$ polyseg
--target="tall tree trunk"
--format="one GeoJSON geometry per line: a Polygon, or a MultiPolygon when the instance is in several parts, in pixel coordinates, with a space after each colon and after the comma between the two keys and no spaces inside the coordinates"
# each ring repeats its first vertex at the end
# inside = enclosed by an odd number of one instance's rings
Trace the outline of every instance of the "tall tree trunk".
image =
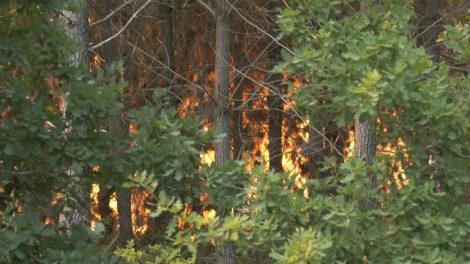
{"type": "MultiPolygon", "coordinates": [[[[419,21],[417,25],[417,36],[418,36],[417,40],[418,44],[422,46],[431,57],[433,62],[437,64],[440,60],[440,44],[437,42],[440,31],[440,22],[439,24],[441,18],[440,13],[439,0],[417,0],[416,3],[416,7],[418,14],[419,21]]],[[[435,174],[437,174],[437,169],[428,176],[435,181],[436,190],[439,190],[441,185],[438,179],[435,178],[435,174]]],[[[433,164],[437,162],[437,155],[433,153],[429,153],[429,165],[433,164]]]]}
{"type": "Polygon", "coordinates": [[[440,46],[437,41],[440,30],[440,22],[439,22],[441,18],[440,13],[439,2],[441,1],[435,0],[417,0],[416,3],[417,12],[421,13],[421,16],[418,16],[419,20],[417,33],[418,39],[418,43],[423,46],[426,50],[432,57],[433,61],[437,63],[440,59],[440,46]]]}
{"type": "Polygon", "coordinates": [[[326,154],[325,152],[323,126],[311,122],[313,124],[309,128],[308,153],[307,151],[308,159],[308,176],[310,179],[319,178],[321,177],[320,168],[322,160],[323,161],[326,154]]]}
{"type": "MultiPolygon", "coordinates": [[[[73,209],[65,207],[61,218],[60,223],[68,228],[72,225],[88,226],[90,225],[91,215],[89,207],[90,203],[89,192],[91,190],[90,186],[84,186],[85,184],[83,180],[71,170],[70,170],[65,173],[71,177],[71,183],[66,189],[64,197],[65,203],[70,203],[74,204],[73,209]]],[[[71,58],[73,65],[78,67],[82,63],[87,64],[89,63],[87,47],[88,35],[87,6],[84,2],[82,12],[73,12],[65,10],[63,12],[66,22],[67,27],[66,28],[67,35],[75,41],[77,45],[77,49],[71,58]]],[[[67,107],[68,94],[64,93],[61,97],[60,106],[60,110],[65,118],[67,107]]],[[[68,128],[64,132],[68,133],[72,128],[70,121],[64,120],[67,124],[68,128]]]]}
{"type": "Polygon", "coordinates": [[[204,47],[202,54],[203,67],[201,67],[199,74],[199,79],[198,81],[199,87],[197,91],[198,103],[198,113],[199,119],[201,126],[209,118],[210,114],[207,113],[206,92],[206,86],[207,76],[210,69],[209,59],[210,41],[210,34],[207,32],[205,32],[204,43],[203,47],[204,47]]]}
{"type": "Polygon", "coordinates": [[[106,188],[100,185],[100,189],[98,193],[98,211],[100,215],[101,221],[105,227],[105,237],[106,237],[111,234],[112,234],[113,230],[114,222],[111,213],[111,209],[109,205],[112,193],[112,189],[110,188],[106,188]]]}
{"type": "MultiPolygon", "coordinates": [[[[117,246],[121,247],[126,246],[127,242],[133,239],[131,211],[131,193],[129,189],[124,189],[117,185],[115,188],[118,211],[118,222],[119,224],[117,246]]],[[[98,49],[99,53],[106,63],[108,67],[126,53],[127,49],[120,38],[115,38],[98,49]]],[[[107,124],[110,132],[123,139],[128,137],[129,129],[129,123],[124,112],[118,115],[109,119],[107,124]]],[[[107,39],[115,34],[114,29],[123,27],[125,22],[120,14],[112,17],[100,24],[100,30],[102,39],[107,39]]],[[[136,83],[136,67],[128,54],[125,58],[127,59],[124,73],[124,77],[129,82],[130,86],[136,83]]],[[[118,7],[118,2],[114,0],[102,2],[101,8],[104,15],[107,15],[110,10],[114,10],[118,7]]],[[[124,103],[128,109],[130,102],[129,96],[124,103]]],[[[119,178],[120,174],[115,176],[119,178]]],[[[101,205],[105,207],[106,205],[101,205]]]]}
{"type": "Polygon", "coordinates": [[[242,119],[243,111],[240,109],[242,105],[243,101],[243,84],[240,84],[236,89],[233,96],[234,102],[234,106],[235,110],[232,111],[233,119],[233,129],[232,133],[233,145],[233,155],[234,159],[239,159],[240,161],[243,157],[243,135],[244,137],[243,128],[243,124],[242,119]]]}
{"type": "MultiPolygon", "coordinates": [[[[235,80],[236,85],[237,84],[233,93],[233,103],[234,109],[231,109],[233,124],[231,139],[233,140],[233,158],[237,160],[243,160],[244,140],[243,115],[243,88],[245,84],[245,77],[239,74],[238,74],[235,80]]],[[[243,69],[245,65],[243,60],[244,52],[236,52],[235,61],[237,69],[243,69]]],[[[233,42],[234,46],[238,47],[243,45],[237,37],[233,42]]]]}
{"type": "Polygon", "coordinates": [[[224,241],[220,250],[217,255],[217,264],[232,264],[236,263],[236,259],[235,244],[233,241],[224,241]]]}
{"type": "MultiPolygon", "coordinates": [[[[371,165],[376,155],[376,149],[375,126],[375,120],[367,120],[361,121],[357,118],[355,121],[355,143],[354,156],[358,157],[365,161],[366,165],[371,165]]],[[[375,176],[370,174],[369,175],[369,187],[372,192],[375,189],[377,185],[375,176]]],[[[367,15],[368,4],[368,0],[361,0],[361,12],[363,15],[367,15]]],[[[369,209],[375,206],[372,200],[368,199],[367,205],[369,209]]]]}
{"type": "MultiPolygon", "coordinates": [[[[173,15],[174,10],[173,8],[174,0],[164,0],[160,5],[162,13],[161,19],[163,20],[163,28],[164,30],[162,43],[163,45],[163,55],[165,67],[163,70],[161,75],[156,78],[155,79],[153,71],[149,71],[149,76],[151,76],[151,80],[149,88],[156,88],[155,82],[160,76],[160,81],[157,83],[162,87],[167,88],[169,93],[167,99],[170,105],[177,109],[180,102],[180,95],[177,87],[173,85],[174,58],[173,47],[173,15]]],[[[163,212],[159,217],[149,217],[147,224],[148,229],[140,241],[151,241],[157,233],[159,242],[165,242],[165,232],[172,218],[172,214],[168,212],[163,212]]],[[[156,201],[148,200],[145,206],[152,211],[157,210],[153,203],[156,201]]],[[[122,231],[124,237],[127,233],[127,226],[125,230],[120,231],[120,235],[122,231]]],[[[128,66],[136,68],[139,66],[129,63],[128,66]]],[[[129,210],[129,219],[125,221],[127,222],[131,220],[131,215],[129,210]]],[[[127,214],[122,216],[127,218],[127,214]]],[[[138,78],[137,74],[134,75],[138,78]]],[[[127,202],[123,200],[122,202],[127,202]]]]}
{"type": "Polygon", "coordinates": [[[171,105],[177,108],[180,102],[181,92],[177,90],[179,88],[173,85],[174,58],[174,47],[173,40],[174,36],[173,27],[173,21],[175,9],[174,8],[174,0],[166,0],[161,3],[162,18],[164,23],[163,27],[164,31],[163,42],[163,46],[165,69],[163,70],[164,86],[169,89],[170,93],[170,101],[171,105]]]}
{"type": "MultiPolygon", "coordinates": [[[[221,166],[228,162],[231,159],[230,154],[230,141],[229,137],[230,133],[229,90],[229,51],[230,53],[229,14],[231,8],[227,0],[215,0],[216,12],[216,46],[215,69],[216,78],[215,87],[215,95],[217,102],[215,109],[214,125],[217,133],[222,135],[221,139],[215,145],[215,159],[216,165],[221,166]]],[[[235,244],[231,241],[223,241],[222,248],[217,254],[217,264],[233,264],[236,262],[235,249],[235,244]]]]}
{"type": "Polygon", "coordinates": [[[120,188],[117,192],[118,217],[119,226],[118,247],[125,247],[128,241],[132,240],[134,238],[132,229],[131,206],[131,191],[128,189],[120,188]]]}
{"type": "MultiPolygon", "coordinates": [[[[155,88],[164,88],[168,89],[168,98],[166,102],[178,109],[182,95],[181,90],[173,82],[175,67],[174,63],[175,59],[174,48],[174,34],[173,27],[176,8],[175,7],[175,0],[162,0],[158,1],[158,9],[155,15],[161,22],[161,26],[159,26],[161,32],[155,42],[161,44],[154,58],[150,58],[150,64],[149,69],[144,79],[144,83],[143,87],[147,89],[144,96],[151,98],[155,88]],[[156,58],[158,58],[158,63],[153,65],[156,58]]],[[[146,53],[152,54],[153,50],[152,45],[145,45],[146,41],[144,36],[141,43],[140,43],[146,53]]]]}
{"type": "Polygon", "coordinates": [[[269,115],[269,123],[268,121],[269,129],[268,133],[269,135],[269,166],[270,170],[277,172],[283,172],[282,163],[282,132],[283,110],[283,103],[281,98],[282,94],[282,89],[281,85],[282,81],[282,76],[277,74],[267,81],[273,85],[270,89],[268,97],[269,115]]]}
{"type": "Polygon", "coordinates": [[[63,13],[66,20],[67,27],[66,29],[67,35],[73,39],[78,45],[76,51],[72,57],[72,61],[75,66],[77,66],[82,63],[89,63],[89,55],[87,46],[89,30],[88,32],[88,26],[87,7],[85,3],[82,12],[75,13],[70,11],[64,11],[63,13]]]}
{"type": "MultiPolygon", "coordinates": [[[[116,188],[116,193],[118,212],[118,216],[119,230],[117,243],[118,247],[125,247],[128,241],[133,239],[131,205],[131,190],[118,186],[116,188]]],[[[125,138],[128,136],[129,124],[124,113],[121,113],[120,115],[110,119],[108,123],[109,127],[109,132],[114,134],[120,137],[125,138]]]]}
{"type": "Polygon", "coordinates": [[[374,125],[373,121],[365,120],[367,121],[363,121],[355,120],[355,144],[354,155],[364,160],[367,165],[371,165],[375,157],[376,153],[376,145],[375,136],[374,125]]]}
{"type": "Polygon", "coordinates": [[[229,125],[230,118],[229,107],[229,55],[230,44],[229,33],[229,9],[230,7],[227,2],[225,0],[221,1],[216,1],[216,46],[215,69],[216,78],[215,87],[215,97],[217,101],[215,109],[214,125],[217,133],[224,135],[219,142],[215,145],[215,160],[217,165],[222,165],[231,159],[230,154],[230,145],[229,134],[230,130],[229,125]]]}
{"type": "MultiPolygon", "coordinates": [[[[376,150],[375,127],[374,122],[369,120],[363,121],[355,120],[355,144],[354,155],[360,158],[365,161],[366,165],[371,165],[376,155],[376,150]]],[[[371,193],[374,193],[377,187],[377,181],[375,176],[368,171],[368,178],[369,176],[368,184],[369,184],[368,188],[371,193]]],[[[367,197],[364,205],[367,209],[371,209],[376,207],[375,199],[367,197]]]]}
{"type": "MultiPolygon", "coordinates": [[[[283,172],[282,161],[282,132],[283,110],[283,103],[282,99],[283,91],[282,83],[283,77],[279,74],[272,74],[266,81],[272,86],[269,90],[268,100],[267,102],[269,109],[268,131],[269,141],[269,169],[278,172],[283,172]]],[[[271,44],[275,46],[269,50],[268,55],[270,62],[274,66],[281,62],[281,48],[276,42],[271,44]]],[[[269,11],[276,15],[277,1],[271,1],[268,5],[269,11]]],[[[273,26],[271,31],[269,33],[273,36],[277,36],[278,32],[277,27],[273,26]]],[[[275,19],[273,19],[274,23],[275,25],[275,19]]]]}

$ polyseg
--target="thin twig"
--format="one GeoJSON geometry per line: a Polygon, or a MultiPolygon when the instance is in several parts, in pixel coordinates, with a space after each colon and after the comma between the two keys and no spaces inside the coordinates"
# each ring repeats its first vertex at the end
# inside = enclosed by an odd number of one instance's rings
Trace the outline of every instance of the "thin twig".
{"type": "Polygon", "coordinates": [[[131,17],[126,23],[117,33],[105,40],[91,47],[92,50],[96,49],[100,47],[109,42],[121,34],[128,26],[137,16],[146,6],[152,2],[152,0],[147,0],[131,17]]]}
{"type": "Polygon", "coordinates": [[[88,25],[90,26],[94,26],[105,21],[115,14],[121,9],[130,3],[136,1],[134,0],[130,0],[125,2],[114,10],[111,10],[111,12],[103,18],[100,19],[93,22],[88,25]]]}
{"type": "Polygon", "coordinates": [[[203,1],[201,0],[197,0],[197,2],[203,6],[208,12],[209,10],[209,14],[210,12],[214,18],[216,15],[215,11],[208,5],[203,1]]]}
{"type": "Polygon", "coordinates": [[[277,44],[283,48],[288,52],[293,55],[295,55],[295,52],[290,49],[279,41],[278,39],[267,32],[249,20],[236,8],[230,3],[229,4],[236,13],[244,20],[249,24],[254,27],[262,33],[269,37],[270,38],[277,44]]]}

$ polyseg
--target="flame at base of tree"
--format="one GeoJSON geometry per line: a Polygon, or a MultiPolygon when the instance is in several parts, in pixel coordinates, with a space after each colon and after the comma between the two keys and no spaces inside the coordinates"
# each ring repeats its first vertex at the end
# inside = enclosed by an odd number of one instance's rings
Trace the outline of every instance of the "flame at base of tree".
{"type": "MultiPolygon", "coordinates": [[[[136,237],[141,237],[146,234],[149,228],[149,222],[151,210],[146,204],[150,196],[147,192],[133,189],[131,193],[131,207],[133,232],[136,237]]],[[[93,184],[92,189],[90,196],[92,200],[92,204],[91,213],[92,211],[91,229],[95,231],[96,224],[103,220],[99,212],[98,205],[99,201],[98,194],[100,190],[100,186],[96,184],[93,184]]],[[[110,196],[109,203],[109,207],[111,210],[111,216],[117,220],[118,216],[118,208],[117,204],[116,193],[114,193],[110,196]]],[[[113,221],[114,224],[113,229],[115,233],[119,229],[119,225],[118,221],[113,221]]]]}

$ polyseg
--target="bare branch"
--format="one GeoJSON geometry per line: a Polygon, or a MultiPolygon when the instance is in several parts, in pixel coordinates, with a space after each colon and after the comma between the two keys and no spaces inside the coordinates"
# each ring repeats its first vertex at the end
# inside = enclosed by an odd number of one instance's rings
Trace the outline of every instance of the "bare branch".
{"type": "Polygon", "coordinates": [[[127,1],[122,4],[114,10],[111,10],[111,12],[103,18],[100,19],[93,22],[88,25],[90,26],[94,26],[105,21],[115,14],[124,7],[130,3],[136,1],[134,0],[131,0],[127,1]]]}
{"type": "Polygon", "coordinates": [[[294,55],[296,53],[283,44],[275,37],[264,30],[254,23],[249,20],[236,8],[232,4],[228,2],[231,6],[234,11],[244,20],[250,25],[254,27],[262,33],[269,37],[270,38],[277,44],[283,48],[291,54],[294,55]]]}
{"type": "Polygon", "coordinates": [[[138,47],[134,44],[126,40],[126,43],[132,47],[137,51],[142,53],[142,54],[146,56],[153,61],[159,64],[163,67],[172,72],[175,76],[177,78],[199,89],[200,89],[206,93],[212,101],[217,104],[217,100],[212,96],[210,92],[208,92],[204,85],[199,85],[190,80],[189,79],[170,68],[163,62],[153,56],[144,50],[138,47]]]}
{"type": "Polygon", "coordinates": [[[210,12],[214,18],[216,15],[214,10],[202,0],[197,0],[197,2],[203,6],[208,12],[209,10],[209,14],[210,12]]]}
{"type": "Polygon", "coordinates": [[[128,26],[138,15],[146,6],[152,2],[152,0],[147,0],[131,17],[126,23],[117,33],[105,40],[91,47],[92,50],[96,49],[111,41],[122,33],[128,26]]]}

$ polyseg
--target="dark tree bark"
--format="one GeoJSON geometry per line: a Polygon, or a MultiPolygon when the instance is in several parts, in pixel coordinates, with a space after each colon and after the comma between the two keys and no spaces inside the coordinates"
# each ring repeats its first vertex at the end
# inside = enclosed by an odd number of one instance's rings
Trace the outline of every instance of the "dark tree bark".
{"type": "MultiPolygon", "coordinates": [[[[238,74],[236,77],[235,82],[237,85],[233,93],[233,105],[234,109],[231,111],[233,123],[232,133],[231,138],[233,141],[233,158],[238,160],[242,160],[243,156],[244,146],[244,136],[245,136],[243,124],[243,93],[243,88],[246,84],[245,80],[245,76],[238,74]]],[[[244,61],[245,52],[236,52],[235,59],[237,69],[243,69],[246,64],[244,61]]],[[[236,37],[232,44],[237,47],[244,45],[236,37]]]]}
{"type": "Polygon", "coordinates": [[[269,132],[268,130],[269,138],[269,166],[270,170],[277,172],[283,172],[282,161],[282,132],[283,110],[283,103],[281,98],[283,93],[281,85],[282,81],[282,76],[277,74],[267,81],[272,84],[268,97],[269,113],[269,132]]]}
{"type": "MultiPolygon", "coordinates": [[[[181,96],[181,91],[174,84],[174,72],[176,71],[174,63],[175,58],[174,53],[174,20],[177,9],[175,7],[177,0],[164,0],[160,1],[156,1],[156,10],[149,10],[148,13],[156,16],[161,23],[158,27],[159,31],[158,37],[149,43],[145,37],[139,32],[146,29],[143,22],[133,24],[137,34],[130,34],[135,40],[137,44],[145,53],[150,54],[156,53],[155,58],[148,56],[148,67],[144,81],[144,86],[145,90],[140,99],[151,101],[153,100],[153,93],[155,88],[166,88],[168,92],[168,98],[164,101],[173,107],[178,108],[181,96]],[[153,47],[156,43],[161,44],[155,53],[153,47]],[[156,59],[159,63],[154,63],[156,59]]],[[[140,83],[136,82],[138,88],[140,83]]],[[[130,59],[135,60],[134,56],[130,59]]]]}
{"type": "Polygon", "coordinates": [[[117,243],[119,247],[125,247],[128,241],[132,240],[134,238],[132,229],[131,208],[131,191],[128,189],[120,188],[117,192],[118,215],[119,229],[119,234],[117,243]]]}
{"type": "MultiPolygon", "coordinates": [[[[137,79],[136,66],[130,56],[126,51],[129,49],[122,40],[122,37],[118,37],[105,44],[97,50],[108,66],[120,59],[126,59],[124,78],[129,82],[129,86],[135,85],[137,79]]],[[[131,211],[130,207],[131,203],[131,197],[130,190],[117,186],[115,188],[118,210],[118,220],[119,225],[118,234],[117,246],[122,247],[126,246],[127,242],[133,239],[131,211]]],[[[129,129],[129,122],[126,117],[125,112],[129,107],[130,101],[129,96],[123,102],[126,106],[124,112],[112,118],[108,122],[108,130],[115,136],[124,139],[128,137],[129,129]]],[[[102,40],[107,39],[115,34],[115,29],[120,28],[124,25],[125,21],[123,21],[124,13],[121,13],[112,17],[100,24],[100,29],[102,40]]],[[[115,1],[105,1],[101,6],[102,16],[108,15],[110,10],[114,10],[119,4],[115,1]]],[[[104,207],[104,213],[107,213],[106,205],[99,205],[104,207]]],[[[108,194],[103,194],[103,199],[107,199],[108,194]]],[[[119,179],[123,175],[114,175],[119,179]]],[[[125,148],[127,146],[116,146],[125,148]]],[[[102,201],[108,204],[109,201],[102,201]]],[[[121,153],[116,154],[121,156],[121,153]]]]}
{"type": "Polygon", "coordinates": [[[236,259],[235,244],[233,241],[224,241],[221,250],[218,252],[217,257],[217,264],[232,264],[236,263],[236,259]]]}
{"type": "MultiPolygon", "coordinates": [[[[268,123],[269,129],[268,133],[269,139],[269,169],[277,172],[283,172],[282,161],[282,132],[283,110],[283,103],[282,99],[283,91],[282,83],[283,77],[279,74],[273,74],[268,77],[267,81],[271,86],[269,90],[268,100],[269,114],[269,119],[268,123]]],[[[281,60],[281,47],[276,43],[272,43],[273,47],[268,51],[268,57],[273,66],[277,65],[281,60]]],[[[276,14],[277,1],[271,1],[268,5],[268,9],[273,15],[276,14]]],[[[277,27],[271,26],[272,30],[268,33],[276,37],[278,31],[277,27]]],[[[272,20],[275,25],[275,18],[272,20]]]]}
{"type": "MultiPolygon", "coordinates": [[[[357,118],[355,121],[355,143],[354,156],[358,157],[365,161],[366,165],[371,165],[375,158],[376,154],[376,148],[375,125],[375,120],[367,120],[361,121],[357,118]]],[[[377,186],[376,179],[374,175],[369,174],[369,186],[370,190],[374,190],[377,186]]],[[[367,13],[367,0],[361,0],[361,11],[365,16],[367,13]]],[[[372,208],[375,206],[372,200],[368,199],[367,206],[368,208],[372,208]]]]}
{"type": "Polygon", "coordinates": [[[242,119],[243,111],[240,109],[242,105],[243,101],[243,86],[241,83],[236,89],[233,96],[234,102],[234,106],[235,110],[232,111],[233,119],[233,129],[232,133],[233,143],[233,149],[234,147],[233,155],[234,159],[238,159],[241,160],[243,156],[243,135],[244,137],[242,119]]]}
{"type": "MultiPolygon", "coordinates": [[[[282,77],[280,74],[274,74],[267,81],[272,84],[268,98],[269,114],[269,132],[268,130],[269,138],[269,168],[276,172],[283,172],[282,161],[282,131],[283,111],[283,107],[282,94],[283,96],[282,77]]],[[[268,55],[273,65],[277,65],[281,60],[281,48],[275,43],[272,44],[276,46],[272,49],[271,49],[268,55]]],[[[276,12],[277,5],[275,1],[271,1],[268,8],[269,8],[271,12],[276,12]]],[[[273,26],[272,35],[277,35],[277,28],[273,26]]]]}
{"type": "MultiPolygon", "coordinates": [[[[440,8],[438,0],[417,0],[415,4],[416,4],[416,10],[418,14],[417,33],[417,43],[422,46],[431,57],[433,62],[436,64],[438,64],[440,60],[440,45],[437,40],[440,32],[440,19],[442,18],[440,15],[440,8]]],[[[434,181],[435,181],[435,189],[439,192],[441,184],[439,180],[435,177],[437,173],[437,169],[427,176],[434,181]]],[[[437,155],[433,153],[429,153],[429,160],[430,164],[437,162],[437,155]]]]}
{"type": "MultiPolygon", "coordinates": [[[[128,241],[132,240],[134,238],[132,228],[131,200],[131,190],[123,188],[119,186],[115,188],[116,190],[118,213],[119,232],[118,236],[117,245],[119,247],[125,247],[128,241]]],[[[120,115],[112,118],[108,121],[109,132],[118,137],[125,138],[128,136],[129,122],[126,117],[125,113],[121,113],[120,115]]],[[[116,175],[116,178],[122,178],[121,175],[116,175]]],[[[116,155],[120,155],[123,153],[119,153],[116,155]]]]}
{"type": "Polygon", "coordinates": [[[217,133],[224,135],[219,142],[215,145],[215,160],[217,165],[222,165],[231,159],[230,154],[230,142],[229,138],[230,132],[229,121],[230,123],[229,100],[229,71],[230,67],[229,62],[230,36],[229,38],[229,14],[230,6],[225,0],[223,1],[216,1],[216,46],[215,69],[216,78],[215,87],[215,96],[217,103],[215,108],[214,125],[217,133]]]}
{"type": "MultiPolygon", "coordinates": [[[[216,46],[215,69],[216,78],[215,87],[215,96],[217,103],[215,109],[214,124],[216,132],[223,136],[215,145],[215,159],[216,165],[221,166],[231,160],[230,151],[230,133],[229,90],[229,71],[230,67],[229,62],[230,43],[229,22],[229,14],[231,8],[227,0],[216,0],[214,4],[216,8],[216,46]]],[[[231,241],[223,241],[221,250],[217,254],[217,264],[232,264],[236,263],[235,244],[231,241]]],[[[223,214],[226,212],[220,212],[223,214]]]]}
{"type": "Polygon", "coordinates": [[[175,0],[166,0],[161,3],[162,18],[164,23],[163,27],[164,31],[163,35],[163,55],[165,66],[165,68],[162,73],[163,77],[163,83],[166,88],[169,88],[170,94],[170,104],[177,109],[180,102],[181,92],[177,90],[179,88],[173,85],[174,59],[174,46],[173,42],[174,36],[173,27],[173,23],[175,8],[174,9],[175,0]]]}
{"type": "Polygon", "coordinates": [[[363,121],[355,120],[355,144],[354,155],[364,160],[367,165],[371,165],[375,157],[376,153],[376,147],[374,126],[372,121],[363,121]]]}
{"type": "Polygon", "coordinates": [[[204,43],[204,48],[202,53],[203,59],[202,57],[203,67],[200,69],[198,82],[199,86],[197,91],[198,103],[198,108],[199,120],[201,125],[209,118],[210,114],[207,113],[206,92],[206,86],[207,76],[210,69],[209,59],[210,41],[210,37],[208,32],[205,32],[204,43]]]}
{"type": "MultiPolygon", "coordinates": [[[[376,154],[375,128],[373,121],[363,121],[355,120],[355,144],[354,155],[360,158],[365,161],[366,165],[371,165],[374,159],[376,154]]],[[[370,191],[373,192],[377,189],[377,181],[375,176],[369,172],[368,173],[369,178],[368,182],[369,186],[367,186],[370,191]]],[[[365,200],[364,203],[365,208],[370,209],[374,208],[377,206],[374,198],[366,198],[366,202],[365,200]]]]}
{"type": "Polygon", "coordinates": [[[437,63],[440,59],[440,44],[437,42],[440,31],[440,19],[441,19],[439,3],[441,1],[435,0],[419,0],[415,2],[419,21],[417,25],[418,29],[416,33],[418,42],[418,44],[422,45],[426,50],[432,57],[433,61],[437,63]]]}
{"type": "Polygon", "coordinates": [[[323,161],[326,154],[325,149],[324,141],[323,126],[317,124],[310,126],[309,130],[308,151],[307,153],[308,157],[308,176],[310,179],[319,178],[322,176],[320,170],[321,162],[323,161]]]}
{"type": "Polygon", "coordinates": [[[338,127],[333,120],[325,124],[320,122],[316,123],[311,121],[312,124],[309,128],[309,138],[306,151],[308,159],[307,166],[308,176],[310,179],[319,178],[325,178],[332,175],[330,171],[322,171],[321,169],[326,158],[327,157],[335,157],[337,162],[341,163],[344,159],[343,153],[346,146],[346,129],[343,127],[338,127]]]}
{"type": "Polygon", "coordinates": [[[105,235],[109,235],[113,233],[114,220],[111,214],[111,207],[110,209],[109,204],[111,197],[112,193],[112,189],[108,188],[105,188],[100,186],[100,190],[98,193],[98,211],[100,215],[101,221],[105,227],[105,235]]]}

